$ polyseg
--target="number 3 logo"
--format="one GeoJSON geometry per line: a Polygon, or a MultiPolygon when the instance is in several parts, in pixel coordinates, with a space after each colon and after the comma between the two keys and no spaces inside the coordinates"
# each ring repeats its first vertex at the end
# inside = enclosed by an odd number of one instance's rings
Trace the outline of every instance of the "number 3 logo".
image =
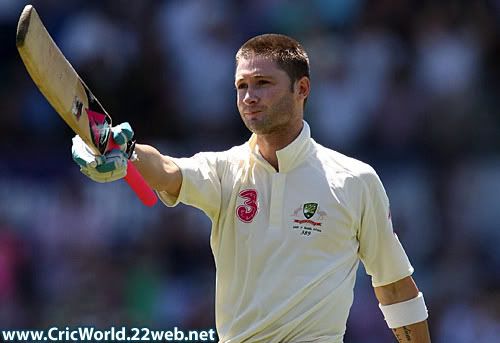
{"type": "Polygon", "coordinates": [[[244,204],[237,207],[236,210],[237,217],[243,222],[250,223],[258,212],[257,191],[254,189],[247,189],[243,190],[239,193],[239,197],[245,199],[244,204]]]}

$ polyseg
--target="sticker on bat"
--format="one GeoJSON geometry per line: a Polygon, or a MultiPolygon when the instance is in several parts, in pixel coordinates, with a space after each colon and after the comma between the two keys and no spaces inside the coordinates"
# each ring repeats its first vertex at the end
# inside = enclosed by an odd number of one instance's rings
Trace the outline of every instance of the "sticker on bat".
{"type": "Polygon", "coordinates": [[[106,119],[108,119],[106,115],[86,109],[88,117],[89,123],[89,127],[92,141],[99,150],[102,155],[105,152],[110,133],[111,126],[106,119]]]}
{"type": "Polygon", "coordinates": [[[110,117],[103,108],[85,84],[81,81],[88,99],[88,108],[86,108],[87,114],[88,114],[89,126],[92,141],[102,155],[105,153],[107,147],[112,125],[112,122],[110,117]]]}
{"type": "Polygon", "coordinates": [[[83,104],[75,95],[72,106],[72,113],[76,118],[77,121],[79,121],[82,113],[83,104]]]}

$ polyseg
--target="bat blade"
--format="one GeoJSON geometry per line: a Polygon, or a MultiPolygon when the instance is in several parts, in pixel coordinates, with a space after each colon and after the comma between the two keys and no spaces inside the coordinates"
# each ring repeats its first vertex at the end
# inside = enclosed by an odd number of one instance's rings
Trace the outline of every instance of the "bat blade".
{"type": "Polygon", "coordinates": [[[35,8],[31,5],[26,5],[19,19],[16,35],[16,45],[20,55],[32,79],[44,96],[56,111],[75,133],[79,135],[95,153],[101,153],[92,140],[87,113],[82,109],[90,107],[84,85],[76,72],[55,43],[43,24],[35,8]]]}
{"type": "MultiPolygon", "coordinates": [[[[32,79],[41,92],[60,116],[71,128],[75,133],[79,135],[96,154],[102,154],[111,148],[115,146],[110,133],[112,122],[111,118],[92,93],[60,50],[48,32],[33,5],[27,5],[23,10],[19,19],[16,35],[16,45],[25,66],[32,79]]],[[[152,207],[157,201],[157,197],[142,177],[133,164],[128,162],[127,175],[125,179],[144,204],[152,207]]]]}

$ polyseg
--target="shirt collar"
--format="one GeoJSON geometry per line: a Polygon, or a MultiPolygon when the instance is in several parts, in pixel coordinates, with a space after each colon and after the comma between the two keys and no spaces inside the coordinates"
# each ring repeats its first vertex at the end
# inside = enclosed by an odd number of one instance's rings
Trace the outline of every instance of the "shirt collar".
{"type": "MultiPolygon", "coordinates": [[[[310,128],[306,121],[303,121],[303,128],[297,138],[284,148],[276,152],[278,160],[279,170],[280,173],[284,173],[288,172],[303,162],[309,153],[312,146],[310,128]]],[[[248,142],[251,151],[251,155],[267,169],[275,171],[273,167],[262,157],[258,149],[256,134],[252,134],[248,142]]]]}

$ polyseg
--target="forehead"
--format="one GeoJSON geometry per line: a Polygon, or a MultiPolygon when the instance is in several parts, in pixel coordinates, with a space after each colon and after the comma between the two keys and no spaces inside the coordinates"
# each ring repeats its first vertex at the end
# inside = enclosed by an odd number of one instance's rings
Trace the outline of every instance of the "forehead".
{"type": "Polygon", "coordinates": [[[261,56],[252,56],[247,58],[241,58],[238,62],[235,73],[235,79],[236,81],[247,78],[264,76],[279,77],[286,76],[286,73],[280,68],[276,62],[269,58],[261,56]]]}

